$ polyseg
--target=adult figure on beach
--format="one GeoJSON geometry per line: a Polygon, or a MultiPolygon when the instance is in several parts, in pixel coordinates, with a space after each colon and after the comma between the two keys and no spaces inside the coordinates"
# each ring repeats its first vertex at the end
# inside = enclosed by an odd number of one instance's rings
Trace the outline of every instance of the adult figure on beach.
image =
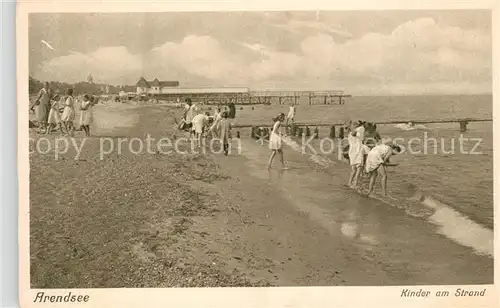
{"type": "Polygon", "coordinates": [[[61,117],[61,119],[64,125],[66,131],[68,135],[73,136],[74,136],[75,126],[74,128],[75,113],[74,104],[73,89],[69,88],[66,92],[67,97],[66,98],[64,104],[64,108],[63,113],[61,117]]]}
{"type": "Polygon", "coordinates": [[[230,119],[234,119],[236,115],[236,107],[232,99],[228,105],[229,112],[228,113],[228,118],[230,119]]]}
{"type": "Polygon", "coordinates": [[[227,112],[223,112],[221,116],[221,118],[219,126],[220,130],[219,131],[219,138],[220,138],[224,153],[224,155],[228,156],[229,146],[230,132],[231,128],[231,124],[228,120],[227,117],[228,113],[227,112]]]}
{"type": "Polygon", "coordinates": [[[382,192],[383,196],[393,199],[394,198],[387,194],[387,171],[386,166],[390,165],[389,160],[392,155],[400,153],[400,148],[397,146],[392,144],[392,139],[384,139],[379,142],[376,146],[372,148],[368,154],[365,165],[365,171],[370,177],[368,192],[365,194],[368,196],[373,197],[374,187],[377,176],[380,175],[381,177],[382,192]]]}
{"type": "Polygon", "coordinates": [[[273,119],[274,123],[270,136],[269,143],[269,149],[271,150],[271,154],[269,158],[268,165],[268,169],[271,169],[272,163],[275,156],[279,153],[281,163],[283,169],[285,169],[284,158],[282,146],[282,142],[281,137],[282,139],[281,126],[282,122],[285,121],[285,113],[280,113],[277,117],[273,119]]]}
{"type": "Polygon", "coordinates": [[[49,82],[45,82],[43,88],[39,92],[30,109],[31,111],[34,106],[38,105],[37,112],[37,116],[39,124],[40,133],[46,133],[46,128],[48,123],[49,111],[50,113],[52,95],[53,95],[49,82]]]}

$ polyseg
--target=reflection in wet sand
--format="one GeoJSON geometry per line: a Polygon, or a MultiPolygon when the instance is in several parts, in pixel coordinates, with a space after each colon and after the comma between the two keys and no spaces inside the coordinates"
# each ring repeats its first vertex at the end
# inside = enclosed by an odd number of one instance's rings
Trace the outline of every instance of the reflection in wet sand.
{"type": "Polygon", "coordinates": [[[430,197],[426,197],[422,203],[426,206],[434,210],[434,214],[429,217],[428,220],[439,227],[438,232],[444,235],[458,243],[465,246],[472,247],[476,253],[493,257],[493,243],[494,235],[492,231],[475,223],[446,205],[430,197]]]}
{"type": "MultiPolygon", "coordinates": [[[[380,224],[378,221],[372,221],[377,216],[370,212],[370,218],[365,215],[369,213],[364,213],[365,217],[355,208],[364,204],[356,201],[348,205],[347,209],[341,209],[345,206],[337,206],[333,208],[327,205],[331,203],[331,196],[328,182],[320,180],[326,178],[325,174],[319,173],[317,177],[306,176],[311,173],[308,167],[302,168],[295,165],[287,170],[275,169],[270,170],[266,168],[265,162],[260,159],[262,149],[258,147],[254,148],[246,147],[245,156],[249,159],[246,163],[250,172],[252,175],[268,181],[270,185],[275,185],[277,191],[281,192],[298,210],[317,222],[333,236],[343,235],[347,239],[351,240],[365,248],[378,244],[375,235],[367,232],[372,228],[380,224]],[[370,221],[367,227],[363,227],[366,222],[370,221]]],[[[350,190],[346,189],[341,193],[354,194],[350,190]]]]}
{"type": "MultiPolygon", "coordinates": [[[[344,168],[339,167],[331,168],[336,163],[329,163],[330,159],[314,155],[306,156],[296,152],[301,147],[294,141],[289,139],[285,141],[288,146],[285,150],[285,159],[294,157],[290,170],[267,170],[265,163],[262,159],[262,154],[266,150],[257,145],[246,147],[245,156],[249,159],[247,164],[252,175],[265,179],[286,197],[299,211],[304,212],[312,219],[319,223],[333,235],[339,235],[363,245],[374,246],[381,244],[379,238],[383,237],[385,241],[390,240],[391,236],[391,230],[381,231],[380,226],[386,219],[376,216],[383,209],[373,207],[377,201],[363,197],[347,188],[336,187],[343,176],[328,179],[329,174],[322,172],[315,172],[311,170],[311,166],[299,166],[303,157],[314,164],[322,165],[333,170],[330,174],[342,173],[344,168]],[[333,203],[337,199],[346,199],[350,200],[348,205],[333,203]]],[[[447,206],[428,197],[426,198],[407,198],[407,204],[402,200],[388,203],[382,199],[378,201],[395,208],[404,209],[407,215],[423,218],[440,228],[434,232],[444,235],[460,245],[472,248],[479,255],[493,256],[493,232],[479,225],[447,206]]]]}

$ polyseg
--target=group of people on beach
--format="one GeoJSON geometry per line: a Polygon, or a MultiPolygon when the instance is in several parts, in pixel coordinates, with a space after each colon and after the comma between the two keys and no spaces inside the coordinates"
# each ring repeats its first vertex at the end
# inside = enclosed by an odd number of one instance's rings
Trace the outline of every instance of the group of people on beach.
{"type": "MultiPolygon", "coordinates": [[[[61,133],[73,137],[74,133],[77,128],[75,125],[76,110],[75,112],[76,99],[73,95],[73,89],[67,89],[64,96],[59,95],[50,88],[50,84],[46,82],[30,105],[30,111],[34,111],[37,106],[37,115],[39,134],[49,134],[57,127],[61,133]]],[[[90,136],[90,126],[92,122],[93,116],[92,108],[98,101],[97,97],[85,94],[80,101],[79,107],[80,113],[79,130],[84,130],[86,137],[90,136]]]]}
{"type": "Polygon", "coordinates": [[[228,155],[229,149],[229,144],[231,136],[231,123],[230,119],[234,118],[236,110],[234,103],[231,102],[227,107],[228,111],[222,111],[222,109],[219,105],[211,116],[209,112],[199,112],[197,107],[190,98],[186,99],[185,111],[181,120],[178,124],[179,130],[189,131],[189,139],[196,141],[198,146],[201,147],[203,138],[207,138],[209,136],[219,139],[225,155],[228,155]]]}
{"type": "MultiPolygon", "coordinates": [[[[399,154],[401,150],[399,146],[393,144],[391,139],[381,137],[377,130],[376,124],[363,121],[347,121],[344,126],[344,130],[347,134],[345,138],[348,143],[344,155],[349,161],[351,169],[347,187],[373,197],[375,182],[380,175],[383,195],[392,198],[387,193],[387,167],[396,165],[390,163],[390,158],[395,154],[399,154]],[[369,180],[368,191],[363,193],[359,184],[362,176],[367,176],[369,180]]],[[[231,124],[230,119],[235,117],[230,111],[221,111],[221,107],[216,107],[213,116],[206,112],[197,113],[197,107],[190,99],[186,99],[185,112],[181,122],[179,128],[190,132],[190,137],[198,141],[198,145],[201,146],[201,139],[210,135],[221,140],[226,156],[230,138],[231,124]]],[[[269,135],[269,148],[271,152],[268,161],[267,167],[271,170],[274,159],[278,156],[283,169],[287,169],[285,164],[282,141],[286,134],[285,128],[295,123],[296,111],[296,106],[290,104],[288,115],[280,112],[273,120],[273,125],[269,135]]]]}
{"type": "MultiPolygon", "coordinates": [[[[368,191],[364,193],[369,196],[373,196],[375,183],[380,174],[382,189],[382,194],[387,197],[393,198],[387,194],[387,166],[396,166],[390,163],[391,156],[395,154],[399,154],[401,150],[399,146],[393,144],[391,138],[382,138],[378,132],[376,124],[363,121],[349,121],[345,124],[344,129],[347,133],[348,146],[344,149],[346,150],[345,157],[349,159],[351,170],[348,182],[349,187],[361,193],[361,189],[359,185],[361,177],[365,175],[369,177],[368,191]]],[[[282,142],[282,138],[287,135],[283,131],[283,127],[295,122],[295,117],[296,111],[295,106],[290,106],[290,110],[288,116],[283,113],[278,114],[273,120],[274,123],[269,136],[269,148],[271,152],[268,162],[268,169],[271,169],[273,161],[277,154],[279,156],[283,169],[287,169],[285,165],[282,142]]]]}

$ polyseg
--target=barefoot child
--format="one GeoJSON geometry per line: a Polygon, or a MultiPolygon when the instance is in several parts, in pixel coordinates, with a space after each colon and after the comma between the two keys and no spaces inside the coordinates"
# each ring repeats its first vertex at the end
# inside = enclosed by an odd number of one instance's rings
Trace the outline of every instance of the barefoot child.
{"type": "Polygon", "coordinates": [[[62,127],[61,119],[61,115],[59,109],[59,96],[55,96],[53,101],[52,101],[49,113],[48,120],[48,126],[45,134],[49,134],[52,130],[53,128],[57,126],[62,134],[64,134],[62,127]]]}
{"type": "Polygon", "coordinates": [[[182,129],[185,129],[189,131],[190,135],[190,140],[195,131],[191,127],[193,126],[192,121],[195,116],[195,112],[197,109],[196,105],[193,104],[191,99],[187,98],[186,100],[185,111],[183,118],[184,120],[182,129]]]}
{"type": "Polygon", "coordinates": [[[224,153],[224,155],[228,156],[229,146],[229,136],[231,128],[231,124],[229,120],[228,121],[228,116],[227,112],[223,112],[221,120],[219,122],[219,127],[220,139],[223,147],[224,153]]]}
{"type": "Polygon", "coordinates": [[[74,124],[75,115],[74,104],[73,90],[74,89],[70,88],[66,91],[67,96],[65,100],[63,114],[62,113],[61,119],[64,125],[66,131],[69,136],[73,137],[75,129],[74,124]]]}
{"type": "Polygon", "coordinates": [[[351,173],[349,178],[348,185],[351,188],[356,189],[361,173],[363,165],[364,159],[364,155],[368,154],[369,150],[367,146],[363,144],[363,137],[359,130],[354,128],[349,130],[348,136],[349,150],[349,159],[351,167],[351,173]]]}
{"type": "Polygon", "coordinates": [[[269,148],[271,151],[271,153],[268,164],[268,169],[271,169],[272,163],[274,158],[277,153],[280,155],[280,159],[283,169],[285,169],[284,159],[281,138],[281,124],[285,119],[285,115],[282,113],[277,116],[277,117],[273,119],[274,123],[270,136],[269,143],[269,148]]]}
{"type": "Polygon", "coordinates": [[[91,97],[87,95],[85,95],[82,103],[80,107],[81,112],[80,117],[80,124],[86,135],[88,138],[90,135],[90,125],[92,121],[92,107],[94,104],[95,97],[91,97]]]}
{"type": "Polygon", "coordinates": [[[192,130],[198,143],[198,146],[201,147],[201,141],[204,129],[204,128],[208,122],[208,118],[209,119],[207,115],[203,113],[200,113],[192,118],[192,130]]]}
{"type": "MultiPolygon", "coordinates": [[[[220,126],[220,123],[222,119],[222,115],[221,110],[220,108],[216,108],[213,117],[214,120],[212,125],[210,126],[209,131],[215,139],[219,137],[220,126]]],[[[227,112],[226,114],[226,119],[227,117],[227,112]]]]}
{"type": "Polygon", "coordinates": [[[387,191],[387,172],[386,165],[389,164],[389,158],[394,154],[400,154],[400,149],[398,146],[390,144],[390,140],[385,140],[372,148],[368,154],[366,161],[365,171],[369,174],[370,178],[369,187],[367,194],[369,196],[373,196],[373,192],[376,179],[378,174],[382,175],[381,176],[381,182],[382,186],[383,196],[388,196],[387,191]]]}

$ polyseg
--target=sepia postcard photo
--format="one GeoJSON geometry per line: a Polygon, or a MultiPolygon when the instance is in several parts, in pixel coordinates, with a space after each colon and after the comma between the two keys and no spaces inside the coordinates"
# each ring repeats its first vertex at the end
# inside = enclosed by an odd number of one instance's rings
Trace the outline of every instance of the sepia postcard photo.
{"type": "Polygon", "coordinates": [[[494,288],[494,82],[498,86],[493,63],[495,11],[488,3],[474,7],[448,5],[410,8],[310,7],[245,9],[244,4],[201,6],[197,9],[169,8],[168,3],[77,3],[20,3],[18,14],[18,69],[21,301],[25,306],[84,304],[97,307],[162,306],[171,299],[175,306],[204,307],[360,307],[365,306],[494,307],[497,299],[494,288]]]}

